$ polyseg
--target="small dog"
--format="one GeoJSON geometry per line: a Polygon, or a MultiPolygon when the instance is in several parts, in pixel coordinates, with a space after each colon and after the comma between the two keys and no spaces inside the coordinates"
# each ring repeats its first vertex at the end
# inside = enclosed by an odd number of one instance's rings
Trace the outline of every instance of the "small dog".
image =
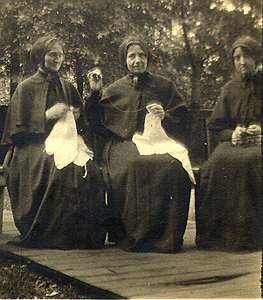
{"type": "Polygon", "coordinates": [[[102,73],[99,67],[95,67],[89,71],[87,76],[89,81],[91,90],[98,91],[102,89],[102,77],[103,79],[102,73]]]}

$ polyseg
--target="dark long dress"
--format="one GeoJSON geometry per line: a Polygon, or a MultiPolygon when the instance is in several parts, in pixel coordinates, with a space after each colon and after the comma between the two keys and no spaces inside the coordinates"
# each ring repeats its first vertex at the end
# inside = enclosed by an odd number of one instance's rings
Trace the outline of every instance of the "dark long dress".
{"type": "Polygon", "coordinates": [[[38,73],[21,83],[16,89],[9,106],[2,143],[12,145],[5,161],[5,171],[15,225],[21,234],[20,240],[13,242],[20,246],[58,248],[66,249],[77,248],[95,248],[103,246],[106,233],[103,224],[105,213],[105,207],[102,178],[100,170],[95,161],[89,160],[86,165],[87,177],[84,176],[85,172],[84,168],[71,163],[62,169],[58,169],[55,165],[53,155],[48,155],[45,151],[45,139],[51,131],[54,122],[47,122],[44,117],[45,111],[56,103],[61,102],[80,108],[82,112],[78,124],[79,134],[84,133],[85,127],[81,98],[73,85],[63,79],[54,79],[49,83],[45,74],[38,73]]]}
{"type": "Polygon", "coordinates": [[[104,178],[108,187],[108,200],[112,218],[113,227],[110,231],[110,239],[116,241],[119,247],[127,251],[175,252],[181,250],[188,214],[191,184],[188,174],[180,161],[167,154],[140,155],[132,139],[135,132],[143,132],[147,104],[153,101],[161,104],[167,114],[162,123],[167,133],[175,139],[182,141],[186,128],[187,118],[187,110],[185,104],[171,81],[163,77],[147,73],[140,76],[138,86],[133,86],[130,75],[119,80],[107,88],[99,103],[99,95],[93,94],[87,101],[87,115],[95,132],[107,138],[107,142],[103,152],[102,167],[104,178]]]}
{"type": "Polygon", "coordinates": [[[196,220],[197,230],[196,243],[198,248],[214,248],[227,251],[250,250],[260,248],[262,239],[262,216],[261,193],[261,148],[259,144],[247,147],[243,146],[236,146],[231,145],[231,136],[237,124],[248,126],[250,124],[260,124],[261,118],[261,81],[259,77],[246,82],[242,81],[240,77],[236,77],[227,84],[224,88],[210,120],[209,125],[210,130],[218,132],[220,143],[206,163],[201,167],[201,173],[200,186],[196,195],[196,220]]]}

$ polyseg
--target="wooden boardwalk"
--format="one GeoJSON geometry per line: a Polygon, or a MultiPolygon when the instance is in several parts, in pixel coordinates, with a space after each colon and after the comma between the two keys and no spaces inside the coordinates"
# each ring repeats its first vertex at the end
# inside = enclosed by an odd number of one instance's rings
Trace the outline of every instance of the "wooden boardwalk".
{"type": "Polygon", "coordinates": [[[64,250],[28,249],[7,245],[6,242],[18,235],[10,211],[4,209],[4,220],[3,233],[0,237],[0,249],[28,258],[41,265],[52,270],[57,271],[93,286],[106,293],[111,291],[109,298],[154,299],[199,298],[203,299],[212,298],[261,298],[260,284],[261,252],[245,252],[236,254],[212,251],[198,251],[195,247],[194,241],[195,233],[195,225],[194,220],[189,220],[185,236],[184,251],[177,254],[137,253],[125,252],[112,245],[108,244],[102,250],[64,250]]]}

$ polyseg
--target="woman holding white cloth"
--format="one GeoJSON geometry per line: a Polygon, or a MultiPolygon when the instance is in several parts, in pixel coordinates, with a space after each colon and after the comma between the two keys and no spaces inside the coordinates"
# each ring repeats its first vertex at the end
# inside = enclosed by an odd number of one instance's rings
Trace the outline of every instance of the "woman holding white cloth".
{"type": "Polygon", "coordinates": [[[191,184],[190,175],[183,166],[182,162],[168,153],[166,149],[155,148],[163,139],[181,147],[187,151],[183,144],[187,126],[187,110],[184,102],[171,81],[165,77],[147,72],[150,55],[148,46],[136,35],[125,40],[119,48],[120,60],[129,73],[126,77],[122,78],[111,85],[101,95],[101,76],[99,72],[90,75],[91,95],[86,102],[86,115],[95,133],[104,137],[106,141],[102,159],[102,170],[108,189],[108,201],[112,216],[109,236],[110,240],[115,241],[119,247],[127,251],[177,252],[181,250],[188,214],[191,184]],[[151,140],[155,145],[146,149],[143,144],[148,135],[149,115],[157,119],[156,128],[162,129],[155,131],[155,141],[151,140]]]}
{"type": "Polygon", "coordinates": [[[2,143],[11,146],[4,165],[7,182],[15,224],[21,235],[19,240],[12,242],[17,245],[28,247],[69,249],[76,248],[97,248],[103,246],[105,238],[105,230],[103,223],[105,208],[102,180],[100,170],[93,160],[93,153],[85,144],[81,136],[86,132],[86,127],[81,98],[75,87],[58,74],[63,60],[64,51],[61,41],[51,36],[46,36],[37,40],[31,51],[31,58],[38,67],[38,72],[18,85],[10,102],[3,136],[2,143]]]}

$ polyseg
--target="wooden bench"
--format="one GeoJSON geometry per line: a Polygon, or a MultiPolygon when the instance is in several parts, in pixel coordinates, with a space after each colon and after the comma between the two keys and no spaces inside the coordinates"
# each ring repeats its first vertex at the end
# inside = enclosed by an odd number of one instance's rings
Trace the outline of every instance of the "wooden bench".
{"type": "Polygon", "coordinates": [[[213,151],[216,145],[216,136],[207,129],[208,121],[210,117],[213,110],[211,109],[200,109],[197,117],[192,126],[192,129],[190,134],[189,153],[192,164],[192,168],[197,184],[199,183],[200,175],[200,170],[201,166],[208,158],[213,151]]]}
{"type": "MultiPolygon", "coordinates": [[[[7,152],[8,148],[3,146],[0,146],[0,234],[2,233],[3,225],[3,219],[4,199],[4,195],[6,183],[4,175],[4,170],[2,165],[4,160],[4,158],[7,152]]],[[[0,140],[1,140],[3,132],[5,121],[7,111],[8,107],[6,106],[0,106],[0,140]]]]}
{"type": "Polygon", "coordinates": [[[4,188],[6,184],[3,171],[3,167],[1,165],[0,168],[0,234],[2,234],[3,226],[3,217],[4,201],[4,188]]]}
{"type": "MultiPolygon", "coordinates": [[[[201,164],[208,158],[213,150],[215,142],[213,137],[207,128],[207,122],[211,114],[212,110],[206,109],[202,109],[199,113],[193,132],[193,139],[191,140],[193,147],[190,151],[190,159],[192,155],[197,157],[193,157],[193,170],[195,178],[197,183],[199,182],[201,164]]],[[[6,185],[2,165],[0,165],[0,234],[2,233],[3,225],[4,194],[5,190],[4,189],[6,185]]],[[[1,138],[7,107],[0,107],[0,138],[1,138]]],[[[4,149],[0,146],[1,161],[0,164],[3,162],[3,158],[6,153],[7,149],[4,149]]]]}

